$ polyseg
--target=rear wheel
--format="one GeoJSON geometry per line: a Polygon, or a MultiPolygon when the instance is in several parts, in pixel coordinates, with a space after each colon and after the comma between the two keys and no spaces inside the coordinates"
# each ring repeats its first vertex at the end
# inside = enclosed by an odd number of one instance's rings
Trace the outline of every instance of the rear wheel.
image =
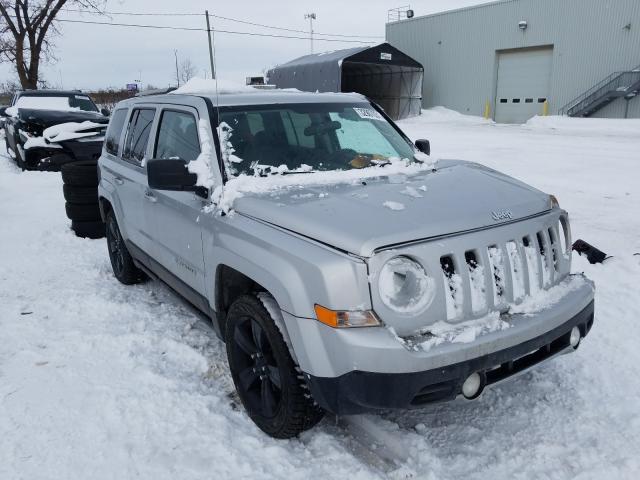
{"type": "Polygon", "coordinates": [[[106,229],[106,235],[109,255],[113,271],[116,278],[122,283],[128,285],[138,283],[145,278],[145,274],[136,267],[130,254],[122,237],[113,210],[107,214],[106,229]]]}
{"type": "Polygon", "coordinates": [[[292,359],[287,346],[274,320],[260,300],[252,295],[243,295],[236,300],[229,309],[226,328],[226,341],[227,353],[234,384],[247,413],[260,429],[274,438],[291,438],[315,425],[322,417],[324,413],[313,401],[292,359]]]}

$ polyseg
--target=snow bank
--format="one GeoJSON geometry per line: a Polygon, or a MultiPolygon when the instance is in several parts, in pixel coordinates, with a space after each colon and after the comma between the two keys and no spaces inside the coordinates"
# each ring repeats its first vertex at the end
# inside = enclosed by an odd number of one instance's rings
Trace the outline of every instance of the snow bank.
{"type": "MultiPolygon", "coordinates": [[[[481,125],[494,124],[493,120],[487,119],[477,116],[465,115],[456,111],[441,106],[437,106],[427,109],[421,110],[421,115],[419,116],[408,118],[401,121],[401,125],[421,125],[431,123],[462,123],[466,125],[481,125]]],[[[428,139],[428,132],[425,131],[425,136],[426,134],[428,139]]]]}
{"type": "Polygon", "coordinates": [[[181,87],[171,92],[173,94],[205,94],[209,95],[239,93],[254,93],[259,92],[259,90],[235,81],[220,79],[205,79],[198,77],[194,77],[181,87]]]}
{"type": "Polygon", "coordinates": [[[535,116],[527,121],[524,125],[527,129],[541,131],[546,131],[553,130],[564,133],[581,134],[594,134],[610,136],[619,136],[640,135],[640,119],[611,119],[589,118],[582,118],[562,116],[535,116]]]}

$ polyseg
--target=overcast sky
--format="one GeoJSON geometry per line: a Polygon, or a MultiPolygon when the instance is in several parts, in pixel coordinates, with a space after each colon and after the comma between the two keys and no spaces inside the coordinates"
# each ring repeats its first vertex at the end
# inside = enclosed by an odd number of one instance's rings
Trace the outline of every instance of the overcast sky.
{"type": "MultiPolygon", "coordinates": [[[[61,23],[55,51],[59,61],[43,66],[43,76],[56,87],[90,89],[105,87],[124,87],[126,83],[140,79],[144,85],[166,86],[175,82],[175,67],[174,50],[178,51],[179,61],[189,58],[197,67],[199,77],[209,70],[208,50],[206,32],[161,30],[139,28],[61,23]]],[[[315,12],[317,16],[314,26],[315,32],[349,35],[369,35],[381,37],[370,41],[383,42],[388,10],[408,3],[401,0],[273,0],[266,1],[248,0],[203,1],[197,0],[109,0],[105,9],[116,12],[171,13],[204,13],[205,7],[213,14],[281,27],[308,30],[308,20],[304,19],[304,13],[315,12]]],[[[310,49],[309,40],[256,37],[218,33],[215,37],[218,77],[241,80],[246,76],[260,73],[264,69],[308,53],[310,49]]],[[[66,11],[60,18],[114,22],[193,27],[206,28],[204,17],[120,16],[100,17],[66,11]]],[[[488,0],[423,0],[410,3],[417,16],[482,3],[488,0]]],[[[301,36],[305,34],[270,30],[213,18],[213,27],[219,29],[301,36]]],[[[316,40],[313,45],[316,52],[358,46],[356,43],[328,42],[316,40]]],[[[6,64],[0,64],[0,79],[5,80],[15,78],[13,66],[6,64]]],[[[70,1],[67,8],[73,8],[70,1]]]]}

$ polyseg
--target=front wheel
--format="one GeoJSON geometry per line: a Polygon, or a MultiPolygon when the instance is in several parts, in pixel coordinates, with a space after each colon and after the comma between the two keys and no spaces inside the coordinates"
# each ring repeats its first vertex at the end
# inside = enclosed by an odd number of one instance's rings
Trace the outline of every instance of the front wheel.
{"type": "Polygon", "coordinates": [[[113,211],[108,212],[106,222],[106,236],[109,256],[115,277],[123,284],[128,285],[138,283],[144,279],[144,273],[136,267],[123,239],[113,211]]]}
{"type": "Polygon", "coordinates": [[[226,326],[226,347],[231,372],[236,389],[248,415],[261,430],[275,438],[291,438],[315,425],[322,417],[324,413],[313,401],[305,386],[280,332],[273,319],[261,301],[253,295],[243,295],[236,300],[229,309],[226,326]]]}

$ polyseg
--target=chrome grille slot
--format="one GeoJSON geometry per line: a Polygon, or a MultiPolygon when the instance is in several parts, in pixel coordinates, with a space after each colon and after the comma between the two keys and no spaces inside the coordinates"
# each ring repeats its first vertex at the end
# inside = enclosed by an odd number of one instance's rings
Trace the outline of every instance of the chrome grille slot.
{"type": "Polygon", "coordinates": [[[462,280],[461,276],[457,272],[453,255],[448,255],[440,258],[440,262],[443,274],[447,320],[452,320],[462,316],[464,303],[464,298],[462,280]]]}
{"type": "Polygon", "coordinates": [[[487,292],[484,267],[480,262],[477,253],[473,250],[465,251],[465,259],[469,273],[470,287],[470,292],[471,308],[474,313],[482,312],[487,310],[487,292]]]}
{"type": "Polygon", "coordinates": [[[517,244],[514,240],[506,242],[506,248],[509,258],[510,268],[511,268],[513,300],[516,301],[523,298],[525,296],[525,292],[524,262],[517,244]]]}
{"type": "Polygon", "coordinates": [[[549,264],[547,244],[545,237],[544,232],[536,232],[536,240],[538,245],[539,257],[541,261],[540,263],[542,276],[542,285],[540,286],[545,286],[549,284],[551,280],[551,273],[549,268],[549,264]]]}
{"type": "Polygon", "coordinates": [[[506,275],[504,267],[504,260],[503,253],[500,247],[495,245],[488,248],[488,254],[493,276],[493,285],[492,289],[493,293],[493,304],[497,306],[506,302],[504,298],[506,287],[506,280],[505,282],[506,275]]]}
{"type": "Polygon", "coordinates": [[[557,241],[558,237],[555,231],[552,227],[548,227],[548,233],[550,241],[550,247],[551,251],[553,268],[557,272],[559,271],[558,264],[558,257],[559,245],[557,241]]]}

